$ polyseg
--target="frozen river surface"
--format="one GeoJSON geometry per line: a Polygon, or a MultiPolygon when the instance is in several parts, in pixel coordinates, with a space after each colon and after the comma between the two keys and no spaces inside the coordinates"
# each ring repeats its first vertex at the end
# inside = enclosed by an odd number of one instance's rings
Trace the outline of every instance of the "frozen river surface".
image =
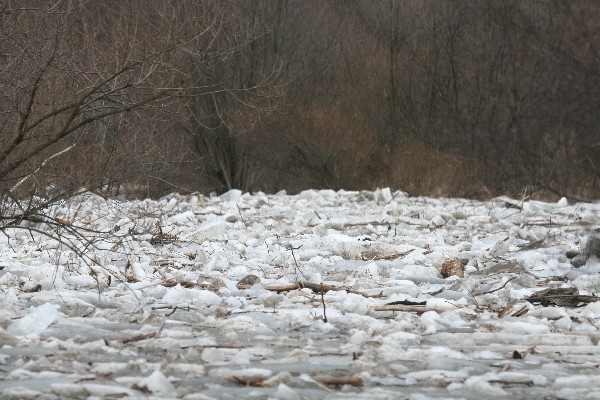
{"type": "Polygon", "coordinates": [[[49,210],[57,223],[50,236],[40,234],[46,225],[29,225],[35,230],[15,229],[0,235],[0,399],[182,398],[187,399],[474,399],[486,398],[539,399],[600,399],[600,302],[595,301],[600,288],[600,261],[591,245],[600,232],[600,204],[549,203],[501,198],[486,201],[414,197],[384,189],[373,192],[307,191],[297,195],[229,192],[219,197],[171,195],[161,200],[121,202],[86,194],[49,210]],[[69,233],[72,227],[83,227],[87,243],[69,233]]]}

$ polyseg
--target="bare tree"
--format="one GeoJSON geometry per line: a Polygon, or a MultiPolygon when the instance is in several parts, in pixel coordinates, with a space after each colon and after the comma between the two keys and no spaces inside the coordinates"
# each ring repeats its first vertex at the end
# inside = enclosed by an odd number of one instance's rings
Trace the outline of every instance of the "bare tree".
{"type": "MultiPolygon", "coordinates": [[[[217,77],[255,37],[235,24],[232,4],[208,1],[80,0],[8,1],[0,4],[0,181],[0,231],[14,228],[41,229],[58,238],[65,232],[84,243],[90,243],[84,226],[74,221],[65,224],[48,208],[56,201],[115,182],[118,178],[133,179],[138,175],[164,183],[168,166],[179,167],[189,153],[189,142],[178,129],[176,120],[189,111],[190,103],[202,104],[210,118],[229,124],[221,110],[223,99],[229,96],[245,107],[253,108],[244,101],[246,94],[261,98],[263,83],[260,79],[242,84],[217,77]],[[54,184],[59,190],[49,189],[48,184],[54,184]]],[[[198,108],[198,120],[201,126],[208,124],[198,108]]],[[[221,152],[228,147],[218,144],[212,147],[221,152]]]]}

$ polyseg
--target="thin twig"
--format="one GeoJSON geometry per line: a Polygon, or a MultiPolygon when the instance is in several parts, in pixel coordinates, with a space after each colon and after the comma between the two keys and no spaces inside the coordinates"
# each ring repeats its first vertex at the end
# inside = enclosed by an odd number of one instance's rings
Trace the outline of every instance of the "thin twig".
{"type": "Polygon", "coordinates": [[[511,277],[501,286],[495,289],[479,293],[473,294],[476,296],[488,294],[493,293],[502,289],[511,281],[517,278],[515,277],[511,277]]]}
{"type": "Polygon", "coordinates": [[[301,270],[294,253],[294,249],[300,249],[300,247],[295,248],[291,245],[287,247],[291,250],[292,255],[295,265],[296,274],[299,273],[300,273],[305,280],[307,280],[307,278],[303,273],[301,270]]]}
{"type": "Polygon", "coordinates": [[[415,312],[419,314],[424,313],[428,311],[435,311],[439,313],[447,310],[445,310],[419,305],[385,305],[381,306],[377,306],[369,307],[369,310],[374,311],[390,311],[411,312],[415,312]]]}
{"type": "Polygon", "coordinates": [[[321,300],[323,307],[323,320],[326,324],[328,322],[326,314],[326,307],[324,299],[324,286],[322,282],[321,285],[321,300]]]}
{"type": "Polygon", "coordinates": [[[247,225],[242,215],[241,210],[238,204],[236,202],[236,206],[238,210],[238,212],[240,216],[240,218],[245,227],[247,228],[247,225]]]}

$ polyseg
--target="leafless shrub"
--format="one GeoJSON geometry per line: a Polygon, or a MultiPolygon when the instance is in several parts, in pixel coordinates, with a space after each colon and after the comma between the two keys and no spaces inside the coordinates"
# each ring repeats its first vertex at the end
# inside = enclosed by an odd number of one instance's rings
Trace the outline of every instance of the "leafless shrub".
{"type": "MultiPolygon", "coordinates": [[[[150,188],[182,188],[175,183],[182,174],[189,175],[189,171],[201,171],[199,158],[217,154],[213,161],[225,176],[236,177],[238,173],[219,154],[239,156],[238,149],[230,150],[227,135],[220,137],[200,154],[193,154],[191,143],[175,120],[189,112],[191,103],[215,104],[207,112],[216,125],[208,125],[209,129],[232,126],[221,109],[229,96],[244,105],[244,98],[253,97],[269,102],[263,88],[273,75],[236,87],[237,82],[220,77],[205,79],[220,74],[254,38],[251,31],[239,30],[232,18],[234,5],[226,2],[130,1],[107,0],[97,1],[10,1],[0,3],[0,112],[3,117],[0,123],[0,231],[6,233],[13,228],[40,232],[61,241],[85,258],[84,249],[94,245],[95,239],[111,232],[91,232],[79,221],[71,221],[67,225],[54,213],[53,204],[91,190],[115,195],[123,184],[147,188],[146,196],[154,194],[150,188]]],[[[193,114],[201,127],[205,125],[204,115],[193,114]]],[[[237,181],[225,181],[229,187],[237,186],[237,181]]]]}

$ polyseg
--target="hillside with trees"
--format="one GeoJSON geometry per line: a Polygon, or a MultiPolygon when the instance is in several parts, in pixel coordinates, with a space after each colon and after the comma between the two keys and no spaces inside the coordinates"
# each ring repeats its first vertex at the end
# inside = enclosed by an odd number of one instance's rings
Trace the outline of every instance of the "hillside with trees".
{"type": "Polygon", "coordinates": [[[538,0],[510,1],[310,0],[193,1],[177,0],[61,0],[21,1],[7,0],[0,4],[0,175],[5,198],[38,195],[67,196],[84,188],[114,194],[123,190],[131,197],[155,197],[171,192],[223,192],[235,187],[245,191],[296,192],[309,188],[368,189],[386,186],[402,189],[413,195],[458,196],[484,198],[500,194],[541,197],[568,196],[576,200],[600,198],[600,6],[595,1],[538,0]]]}

